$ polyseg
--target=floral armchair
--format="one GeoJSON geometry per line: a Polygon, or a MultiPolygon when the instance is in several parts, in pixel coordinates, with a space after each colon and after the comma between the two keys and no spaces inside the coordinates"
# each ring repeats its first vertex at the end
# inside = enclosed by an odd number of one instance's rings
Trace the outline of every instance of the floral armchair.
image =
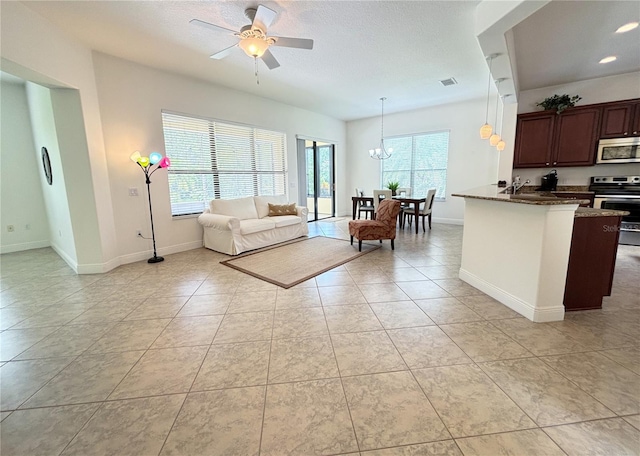
{"type": "Polygon", "coordinates": [[[400,210],[400,202],[390,199],[385,199],[380,202],[375,220],[353,220],[349,222],[349,233],[351,237],[351,245],[353,243],[354,236],[359,242],[359,251],[361,251],[363,240],[379,240],[390,239],[392,251],[394,248],[394,240],[396,236],[396,220],[400,210]]]}

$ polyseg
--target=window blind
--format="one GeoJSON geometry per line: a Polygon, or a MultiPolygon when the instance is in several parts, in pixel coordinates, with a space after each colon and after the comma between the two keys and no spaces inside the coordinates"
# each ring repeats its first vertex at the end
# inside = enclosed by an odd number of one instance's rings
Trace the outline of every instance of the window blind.
{"type": "Polygon", "coordinates": [[[206,208],[211,199],[227,199],[251,196],[285,194],[287,173],[286,154],[286,137],[284,133],[260,129],[252,126],[226,123],[213,120],[166,112],[162,112],[162,116],[166,155],[171,158],[171,166],[168,170],[169,187],[172,215],[182,215],[200,213],[206,208]]]}
{"type": "Polygon", "coordinates": [[[387,183],[391,181],[398,181],[401,187],[411,187],[412,195],[418,197],[426,196],[429,189],[436,188],[436,198],[443,200],[446,195],[446,177],[448,162],[449,131],[442,131],[404,136],[385,138],[385,147],[394,149],[391,157],[382,161],[382,188],[386,188],[387,183]]]}

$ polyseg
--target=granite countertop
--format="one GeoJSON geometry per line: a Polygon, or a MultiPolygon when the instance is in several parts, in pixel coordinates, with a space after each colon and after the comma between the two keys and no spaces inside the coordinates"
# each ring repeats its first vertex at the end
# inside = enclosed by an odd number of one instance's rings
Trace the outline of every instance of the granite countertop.
{"type": "Polygon", "coordinates": [[[629,215],[628,211],[590,208],[579,207],[575,213],[575,217],[599,217],[618,216],[622,216],[629,215]]]}
{"type": "Polygon", "coordinates": [[[504,193],[507,189],[503,187],[499,187],[495,184],[473,189],[460,193],[453,193],[452,196],[487,200],[510,203],[537,205],[556,205],[579,204],[587,204],[591,201],[587,199],[583,200],[575,199],[566,199],[554,196],[548,197],[535,194],[524,194],[520,193],[513,195],[504,193]]]}

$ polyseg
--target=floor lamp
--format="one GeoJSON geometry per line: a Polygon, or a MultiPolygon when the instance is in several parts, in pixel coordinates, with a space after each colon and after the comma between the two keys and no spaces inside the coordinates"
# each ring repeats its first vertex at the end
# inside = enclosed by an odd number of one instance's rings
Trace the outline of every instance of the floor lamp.
{"type": "Polygon", "coordinates": [[[164,261],[163,257],[157,255],[155,237],[151,199],[150,190],[150,176],[156,171],[161,168],[168,168],[170,165],[170,161],[168,157],[163,157],[159,152],[153,152],[147,157],[141,156],[140,151],[135,151],[129,158],[140,167],[144,173],[146,181],[148,197],[150,215],[153,246],[153,257],[148,260],[148,263],[156,263],[164,261]]]}

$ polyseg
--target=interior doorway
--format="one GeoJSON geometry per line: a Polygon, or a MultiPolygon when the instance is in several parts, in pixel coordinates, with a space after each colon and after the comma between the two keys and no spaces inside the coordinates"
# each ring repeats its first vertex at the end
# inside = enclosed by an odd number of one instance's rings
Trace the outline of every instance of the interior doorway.
{"type": "Polygon", "coordinates": [[[319,141],[299,139],[299,150],[298,162],[304,164],[304,172],[299,174],[301,181],[301,203],[308,208],[308,221],[321,220],[335,216],[335,148],[334,144],[319,141]]]}

